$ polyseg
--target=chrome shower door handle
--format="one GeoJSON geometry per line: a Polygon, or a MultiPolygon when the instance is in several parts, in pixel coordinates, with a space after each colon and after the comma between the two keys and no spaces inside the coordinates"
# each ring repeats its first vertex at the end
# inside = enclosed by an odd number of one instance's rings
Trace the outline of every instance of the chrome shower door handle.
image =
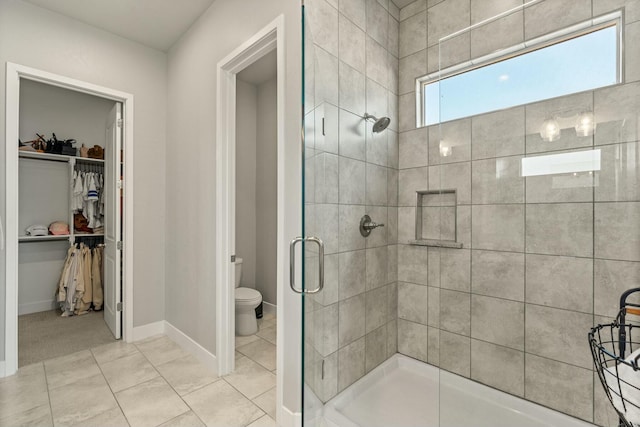
{"type": "Polygon", "coordinates": [[[320,238],[314,237],[297,237],[290,241],[290,287],[295,293],[302,294],[314,294],[320,292],[324,286],[324,243],[320,238]],[[315,242],[318,246],[318,255],[319,259],[318,264],[319,269],[318,276],[319,284],[317,288],[313,290],[307,291],[303,289],[298,289],[295,285],[295,247],[298,242],[315,242]]]}
{"type": "Polygon", "coordinates": [[[319,272],[318,281],[319,279],[318,287],[314,290],[309,291],[305,291],[305,293],[310,294],[314,294],[319,292],[323,290],[324,284],[324,243],[320,238],[316,237],[308,237],[304,238],[305,242],[315,242],[318,246],[318,264],[319,272]]]}
{"type": "Polygon", "coordinates": [[[297,237],[290,241],[290,287],[295,293],[302,294],[305,292],[295,287],[295,247],[298,242],[302,242],[304,239],[301,237],[297,237]]]}

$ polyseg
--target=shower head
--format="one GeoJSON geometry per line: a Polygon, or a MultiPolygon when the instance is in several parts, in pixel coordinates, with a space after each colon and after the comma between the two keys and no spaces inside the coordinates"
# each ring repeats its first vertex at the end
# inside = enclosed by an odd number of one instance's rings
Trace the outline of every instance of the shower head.
{"type": "Polygon", "coordinates": [[[366,112],[364,117],[365,119],[366,120],[374,122],[373,127],[373,132],[376,133],[382,132],[384,130],[388,127],[391,121],[391,119],[387,117],[384,117],[378,118],[374,116],[367,113],[366,112]]]}

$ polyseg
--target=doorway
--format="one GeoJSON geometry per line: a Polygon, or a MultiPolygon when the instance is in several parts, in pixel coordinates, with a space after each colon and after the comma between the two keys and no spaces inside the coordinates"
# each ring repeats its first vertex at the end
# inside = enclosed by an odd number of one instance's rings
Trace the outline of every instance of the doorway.
{"type": "Polygon", "coordinates": [[[236,350],[250,360],[236,360],[236,365],[251,364],[253,369],[272,371],[276,370],[277,280],[276,266],[277,213],[277,50],[273,50],[237,74],[236,83],[236,107],[235,222],[235,304],[234,309],[236,350]]]}
{"type": "MultiPolygon", "coordinates": [[[[263,239],[271,239],[271,255],[276,254],[268,265],[275,270],[274,298],[269,296],[262,300],[273,305],[263,303],[264,323],[272,322],[262,330],[269,328],[273,335],[269,338],[276,343],[276,410],[278,423],[284,424],[283,417],[287,415],[283,409],[283,390],[284,360],[282,324],[279,320],[284,313],[282,304],[283,292],[286,238],[284,234],[284,217],[286,206],[284,198],[284,144],[284,18],[280,16],[218,63],[217,110],[216,202],[219,207],[216,216],[217,247],[216,252],[216,353],[219,375],[225,375],[234,371],[236,364],[234,354],[236,346],[235,289],[236,255],[243,256],[237,250],[236,229],[243,224],[237,224],[236,208],[239,195],[237,177],[237,129],[245,123],[243,118],[239,117],[236,109],[238,101],[237,81],[242,78],[241,71],[249,69],[252,64],[270,63],[275,66],[276,71],[272,89],[276,93],[271,113],[275,116],[275,141],[270,152],[275,169],[272,176],[274,182],[273,193],[269,198],[273,218],[267,226],[273,234],[263,239]],[[277,320],[268,318],[274,310],[277,320]]],[[[255,225],[260,226],[260,215],[257,215],[255,225]]],[[[255,284],[260,281],[255,275],[255,284]]]]}
{"type": "Polygon", "coordinates": [[[5,375],[12,375],[20,366],[53,357],[60,356],[121,338],[130,339],[132,324],[131,263],[127,256],[131,245],[130,228],[132,221],[130,186],[132,145],[124,142],[132,140],[132,95],[14,64],[7,64],[7,141],[17,142],[6,146],[7,248],[5,253],[7,297],[5,315],[5,375]],[[64,339],[76,345],[51,345],[64,339]]]}

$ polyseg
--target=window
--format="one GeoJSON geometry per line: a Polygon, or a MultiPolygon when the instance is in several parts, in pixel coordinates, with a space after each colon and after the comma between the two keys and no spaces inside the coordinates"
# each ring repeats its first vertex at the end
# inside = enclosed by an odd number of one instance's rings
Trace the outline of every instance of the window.
{"type": "MultiPolygon", "coordinates": [[[[444,71],[419,79],[422,97],[422,125],[429,125],[507,108],[620,83],[620,72],[619,17],[613,20],[608,16],[608,21],[593,27],[590,22],[589,28],[576,33],[547,36],[540,43],[528,42],[520,53],[493,57],[484,60],[481,65],[475,65],[473,60],[461,73],[459,65],[455,67],[456,71],[444,71]]],[[[505,50],[513,52],[513,48],[505,50]]]]}

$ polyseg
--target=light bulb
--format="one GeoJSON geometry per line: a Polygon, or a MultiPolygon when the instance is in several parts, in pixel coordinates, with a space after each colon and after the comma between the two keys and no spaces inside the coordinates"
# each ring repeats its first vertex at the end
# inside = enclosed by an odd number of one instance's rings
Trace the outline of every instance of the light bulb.
{"type": "Polygon", "coordinates": [[[575,127],[576,132],[577,136],[582,137],[586,137],[591,136],[594,134],[596,126],[593,112],[589,111],[581,113],[578,117],[575,127]]]}
{"type": "Polygon", "coordinates": [[[547,118],[543,123],[540,131],[540,135],[543,140],[548,142],[557,141],[560,137],[560,126],[555,118],[547,118]]]}
{"type": "Polygon", "coordinates": [[[439,145],[439,149],[441,157],[446,157],[451,156],[452,152],[452,147],[444,143],[446,142],[442,141],[441,141],[439,145]]]}

